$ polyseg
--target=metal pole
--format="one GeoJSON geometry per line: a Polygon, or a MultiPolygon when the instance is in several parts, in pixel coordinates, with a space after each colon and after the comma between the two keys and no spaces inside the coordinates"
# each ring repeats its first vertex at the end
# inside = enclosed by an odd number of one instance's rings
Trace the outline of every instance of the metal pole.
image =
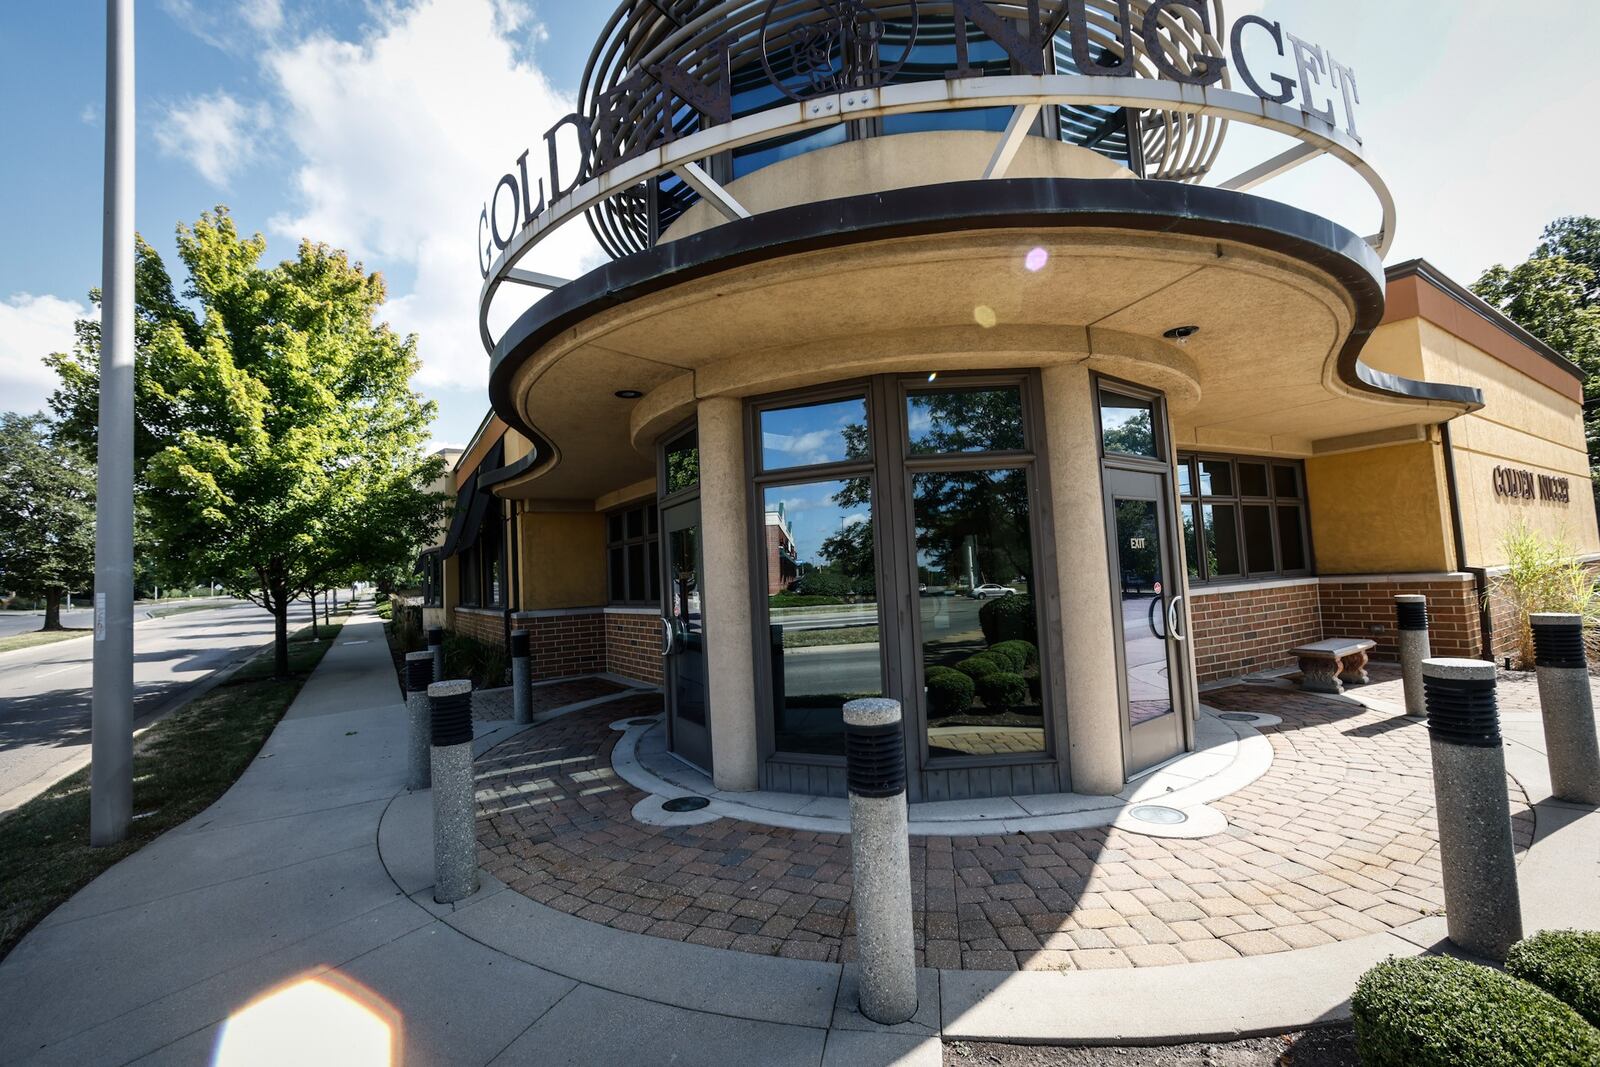
{"type": "Polygon", "coordinates": [[[134,0],[107,0],[106,138],[99,421],[97,443],[98,467],[96,522],[95,630],[93,670],[90,839],[93,846],[113,845],[125,839],[132,814],[133,589],[134,316],[135,218],[134,0]]]}
{"type": "Polygon", "coordinates": [[[846,736],[848,801],[850,814],[853,893],[860,976],[858,999],[861,1014],[880,1024],[895,1025],[913,1018],[918,1008],[910,875],[907,779],[901,705],[893,699],[865,699],[849,702],[843,708],[846,736]]]}

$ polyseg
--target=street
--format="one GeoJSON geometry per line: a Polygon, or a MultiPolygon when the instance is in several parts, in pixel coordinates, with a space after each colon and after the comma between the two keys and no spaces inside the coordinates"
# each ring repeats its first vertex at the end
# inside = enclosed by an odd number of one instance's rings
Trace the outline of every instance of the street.
{"type": "MultiPolygon", "coordinates": [[[[43,610],[27,611],[9,611],[0,611],[0,638],[14,636],[39,630],[42,626],[44,614],[43,610]]],[[[93,613],[86,597],[74,602],[73,608],[69,610],[63,605],[61,612],[62,625],[70,629],[89,629],[93,622],[93,613]]],[[[145,620],[147,612],[157,610],[166,611],[178,607],[209,603],[206,598],[159,601],[139,601],[134,606],[135,620],[145,620]]],[[[231,599],[219,597],[217,603],[230,603],[231,599]]]]}
{"type": "MultiPolygon", "coordinates": [[[[89,760],[93,642],[87,638],[0,654],[0,814],[11,810],[84,765],[89,760]]],[[[240,662],[273,638],[272,616],[253,605],[241,604],[138,621],[135,627],[135,710],[138,726],[145,726],[175,706],[191,689],[215,671],[240,662]]],[[[290,610],[291,630],[309,620],[309,604],[297,603],[290,610]]],[[[89,625],[90,619],[72,619],[70,625],[89,625]]]]}

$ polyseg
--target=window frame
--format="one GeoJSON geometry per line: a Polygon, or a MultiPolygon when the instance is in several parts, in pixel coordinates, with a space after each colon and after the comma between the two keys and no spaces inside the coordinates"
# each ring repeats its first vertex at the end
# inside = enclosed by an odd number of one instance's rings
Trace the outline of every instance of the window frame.
{"type": "Polygon", "coordinates": [[[748,580],[755,647],[759,745],[763,766],[775,759],[787,765],[843,766],[843,757],[791,752],[777,747],[772,665],[759,637],[770,632],[771,620],[764,565],[765,492],[770,488],[863,477],[871,481],[873,534],[876,553],[881,676],[884,692],[902,692],[908,759],[915,758],[913,777],[979,768],[1004,768],[1052,765],[1066,781],[1065,692],[1059,651],[1060,614],[1045,442],[1046,422],[1037,370],[989,372],[939,372],[936,384],[925,374],[886,374],[763,396],[747,401],[745,422],[747,506],[751,566],[748,580]],[[918,670],[921,652],[920,612],[911,612],[892,633],[885,623],[900,602],[915,603],[918,585],[915,547],[913,481],[917,473],[1018,469],[1027,471],[1041,666],[1041,690],[1045,738],[1041,752],[982,756],[929,756],[925,700],[918,670]],[[1020,388],[1025,450],[911,455],[908,409],[909,395],[940,386],[962,391],[996,386],[1020,388]],[[868,452],[867,458],[771,471],[763,470],[760,419],[762,412],[858,397],[867,400],[868,452]]]}
{"type": "Polygon", "coordinates": [[[604,555],[607,607],[660,607],[661,547],[659,505],[657,499],[653,497],[604,511],[605,531],[604,555]],[[632,587],[634,574],[630,548],[642,548],[646,599],[637,599],[626,596],[618,597],[612,586],[611,558],[614,551],[622,552],[622,592],[626,594],[632,587]],[[628,536],[628,516],[639,513],[641,534],[628,536]],[[651,560],[655,561],[657,582],[654,597],[649,597],[651,560]],[[614,519],[620,521],[623,537],[614,540],[611,535],[611,525],[614,519]]]}
{"type": "Polygon", "coordinates": [[[1186,577],[1192,588],[1312,577],[1316,576],[1311,533],[1309,499],[1304,461],[1296,458],[1179,450],[1174,473],[1179,485],[1179,532],[1182,537],[1184,519],[1194,517],[1196,558],[1188,561],[1197,572],[1186,577]],[[1211,576],[1204,508],[1208,506],[1231,506],[1236,516],[1235,532],[1240,574],[1211,576]],[[1271,547],[1274,565],[1271,570],[1251,569],[1244,519],[1246,507],[1265,507],[1270,518],[1271,547]],[[1280,523],[1281,508],[1298,510],[1303,568],[1283,568],[1283,533],[1280,523]],[[1202,462],[1228,463],[1231,493],[1203,493],[1199,467],[1202,462]],[[1244,494],[1240,464],[1258,464],[1266,468],[1267,495],[1244,494]],[[1279,495],[1277,481],[1277,467],[1292,467],[1295,471],[1298,496],[1279,495]],[[1183,491],[1183,472],[1188,476],[1188,492],[1183,491]]]}

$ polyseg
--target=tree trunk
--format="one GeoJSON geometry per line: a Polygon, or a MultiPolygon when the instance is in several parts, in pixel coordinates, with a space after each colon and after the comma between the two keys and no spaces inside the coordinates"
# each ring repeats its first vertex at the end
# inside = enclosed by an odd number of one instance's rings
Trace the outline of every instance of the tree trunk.
{"type": "Polygon", "coordinates": [[[315,640],[320,638],[320,633],[318,627],[317,595],[314,590],[309,594],[311,607],[311,620],[312,638],[315,640]]]}
{"type": "Polygon", "coordinates": [[[275,622],[275,644],[274,653],[276,678],[285,678],[289,676],[288,592],[285,580],[279,575],[268,580],[267,600],[271,604],[275,622]]]}
{"type": "Polygon", "coordinates": [[[57,588],[46,589],[46,604],[44,620],[42,631],[59,631],[64,629],[60,616],[62,590],[57,588]]]}

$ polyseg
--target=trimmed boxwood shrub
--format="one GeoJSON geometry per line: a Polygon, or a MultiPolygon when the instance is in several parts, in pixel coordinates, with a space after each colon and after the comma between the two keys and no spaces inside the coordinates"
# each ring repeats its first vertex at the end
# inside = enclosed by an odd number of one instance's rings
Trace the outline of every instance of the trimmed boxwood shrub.
{"type": "Polygon", "coordinates": [[[1568,1067],[1591,1067],[1600,1062],[1600,1033],[1553,996],[1524,981],[1491,969],[1445,957],[1390,959],[1367,972],[1358,983],[1352,1002],[1358,1050],[1364,1067],[1568,1067]]]}
{"type": "Polygon", "coordinates": [[[1008,658],[1012,664],[1014,671],[1021,673],[1038,662],[1038,650],[1031,642],[1020,640],[1000,642],[987,651],[991,654],[1003,655],[1008,658]]]}
{"type": "Polygon", "coordinates": [[[961,672],[944,667],[935,666],[927,669],[925,676],[925,683],[928,699],[929,714],[938,718],[963,714],[972,706],[976,690],[974,680],[961,672]]]}
{"type": "Polygon", "coordinates": [[[986,653],[982,653],[964,660],[956,664],[954,669],[976,682],[991,674],[1009,670],[1009,662],[986,653]]]}
{"type": "Polygon", "coordinates": [[[1015,640],[1037,643],[1037,638],[1034,603],[1031,594],[1013,594],[986,601],[979,610],[979,622],[986,641],[991,646],[1015,640]]]}
{"type": "Polygon", "coordinates": [[[993,712],[998,712],[1026,703],[1028,695],[1028,681],[1021,675],[1007,670],[988,675],[977,682],[978,691],[986,707],[993,712]]]}
{"type": "Polygon", "coordinates": [[[1506,959],[1506,968],[1509,973],[1535,985],[1560,999],[1594,1025],[1600,1028],[1600,932],[1561,931],[1544,931],[1515,945],[1506,959]]]}

